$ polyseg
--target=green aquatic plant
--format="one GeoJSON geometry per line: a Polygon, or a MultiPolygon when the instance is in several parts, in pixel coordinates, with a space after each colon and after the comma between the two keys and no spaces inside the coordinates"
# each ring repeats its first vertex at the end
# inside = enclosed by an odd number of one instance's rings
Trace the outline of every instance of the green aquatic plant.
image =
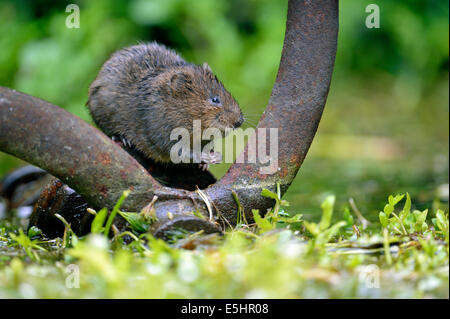
{"type": "MultiPolygon", "coordinates": [[[[301,214],[291,213],[287,202],[280,199],[279,194],[263,191],[278,204],[263,217],[257,210],[252,211],[256,223],[228,229],[223,236],[174,230],[168,241],[156,238],[144,230],[143,221],[150,222],[140,213],[123,213],[117,204],[117,214],[128,217],[129,230],[110,237],[105,236],[106,213],[100,210],[96,215],[92,233],[81,237],[74,236],[68,223],[61,217],[66,228],[63,240],[30,239],[19,227],[16,234],[1,232],[0,245],[3,258],[0,264],[0,296],[25,298],[30,293],[20,289],[21,285],[32,287],[33,297],[52,298],[92,297],[105,298],[362,298],[400,298],[448,297],[448,227],[448,214],[438,208],[430,212],[415,210],[408,194],[391,196],[383,209],[387,222],[359,228],[359,235],[355,237],[355,227],[362,226],[360,219],[351,217],[351,211],[345,207],[342,215],[336,214],[336,196],[327,196],[321,204],[321,219],[317,222],[304,220],[301,214]],[[67,289],[68,270],[75,267],[80,275],[78,289],[67,289]],[[397,207],[402,200],[406,201],[401,209],[397,207]],[[15,253],[8,257],[11,250],[15,253]]],[[[37,235],[35,229],[30,234],[37,235]]]]}

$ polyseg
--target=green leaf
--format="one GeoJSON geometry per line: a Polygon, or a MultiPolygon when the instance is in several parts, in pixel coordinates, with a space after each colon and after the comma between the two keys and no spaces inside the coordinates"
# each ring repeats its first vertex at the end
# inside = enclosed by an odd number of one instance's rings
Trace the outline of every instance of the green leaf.
{"type": "Polygon", "coordinates": [[[261,217],[258,210],[252,210],[253,215],[255,222],[262,233],[274,229],[275,225],[271,223],[270,222],[268,219],[264,218],[261,217]]]}
{"type": "Polygon", "coordinates": [[[72,246],[75,246],[78,242],[78,238],[71,228],[70,224],[67,221],[64,217],[57,213],[53,215],[58,218],[61,222],[62,221],[66,228],[69,234],[70,234],[72,246]]]}
{"type": "Polygon", "coordinates": [[[320,234],[320,230],[317,224],[316,223],[312,223],[305,221],[304,220],[304,224],[306,228],[312,235],[316,237],[317,236],[320,234]]]}
{"type": "Polygon", "coordinates": [[[405,204],[403,210],[409,213],[411,208],[411,199],[409,194],[407,191],[406,195],[406,199],[405,204]]]}
{"type": "Polygon", "coordinates": [[[197,211],[194,211],[192,212],[194,216],[198,217],[198,218],[206,220],[206,217],[204,215],[197,211]]]}
{"type": "Polygon", "coordinates": [[[423,212],[416,210],[413,213],[415,218],[416,224],[420,224],[420,225],[426,221],[427,213],[428,213],[428,209],[425,209],[423,212]]]}
{"type": "Polygon", "coordinates": [[[388,223],[388,219],[385,213],[384,212],[380,212],[379,214],[379,218],[380,222],[383,227],[387,227],[388,223]]]}
{"type": "Polygon", "coordinates": [[[76,236],[72,231],[71,238],[71,243],[73,247],[77,246],[78,242],[79,242],[78,237],[79,236],[76,236]]]}
{"type": "Polygon", "coordinates": [[[126,190],[125,192],[124,190],[121,196],[117,202],[107,220],[106,225],[104,229],[104,236],[108,236],[111,227],[114,219],[120,208],[124,200],[129,196],[130,192],[130,190],[126,190]]]}
{"type": "Polygon", "coordinates": [[[393,211],[394,210],[394,206],[390,205],[391,204],[386,204],[383,210],[387,218],[389,218],[390,215],[393,211]]]}
{"type": "Polygon", "coordinates": [[[297,214],[291,217],[281,217],[280,220],[286,223],[296,223],[303,222],[302,216],[304,216],[301,214],[297,214]]]}
{"type": "Polygon", "coordinates": [[[448,218],[446,218],[445,214],[442,210],[438,209],[436,213],[436,226],[442,231],[448,231],[449,227],[449,223],[448,218]]]}
{"type": "Polygon", "coordinates": [[[403,220],[408,217],[409,213],[410,215],[411,203],[411,199],[409,193],[406,193],[406,199],[402,212],[400,212],[399,216],[401,220],[403,220]]]}
{"type": "Polygon", "coordinates": [[[322,217],[320,222],[318,226],[320,230],[324,230],[326,229],[330,226],[333,212],[333,209],[335,201],[335,197],[336,196],[332,195],[327,197],[321,205],[322,211],[322,217]]]}
{"type": "Polygon", "coordinates": [[[36,226],[33,226],[28,229],[28,233],[27,233],[29,238],[32,238],[36,236],[42,235],[42,230],[36,226]]]}
{"type": "Polygon", "coordinates": [[[150,223],[146,222],[144,218],[141,214],[137,213],[131,213],[118,211],[119,215],[123,217],[130,225],[131,229],[137,232],[138,233],[146,233],[150,226],[150,223]]]}
{"type": "Polygon", "coordinates": [[[107,208],[103,208],[97,213],[91,225],[91,232],[94,233],[101,233],[104,229],[103,225],[104,225],[107,215],[107,208]]]}
{"type": "Polygon", "coordinates": [[[279,200],[278,195],[272,192],[267,189],[263,189],[261,192],[261,195],[265,197],[271,198],[277,201],[279,200]]]}
{"type": "Polygon", "coordinates": [[[428,225],[425,221],[424,223],[422,223],[420,231],[422,232],[426,232],[424,231],[428,230],[428,225]]]}
{"type": "Polygon", "coordinates": [[[344,209],[343,217],[347,224],[347,226],[352,226],[354,223],[354,219],[348,207],[346,206],[344,209]]]}
{"type": "Polygon", "coordinates": [[[388,201],[391,206],[394,206],[403,199],[404,195],[405,194],[401,195],[397,194],[394,198],[391,194],[388,198],[388,201]]]}

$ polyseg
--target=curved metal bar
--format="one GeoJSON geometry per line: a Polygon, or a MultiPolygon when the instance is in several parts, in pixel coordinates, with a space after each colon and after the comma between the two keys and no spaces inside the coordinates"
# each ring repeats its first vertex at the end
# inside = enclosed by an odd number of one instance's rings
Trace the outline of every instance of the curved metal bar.
{"type": "MultiPolygon", "coordinates": [[[[123,190],[129,188],[134,190],[124,203],[124,208],[133,211],[138,211],[156,195],[160,198],[154,205],[159,221],[152,229],[153,233],[160,234],[171,227],[185,227],[191,218],[195,227],[214,228],[212,222],[207,225],[186,214],[196,209],[208,217],[207,210],[197,193],[162,187],[128,154],[102,133],[73,115],[49,103],[0,86],[0,150],[4,151],[41,167],[60,179],[78,192],[94,207],[113,207],[123,190]]],[[[264,212],[273,205],[273,201],[261,196],[261,189],[266,188],[275,190],[276,184],[280,182],[282,193],[286,191],[293,180],[305,157],[317,129],[328,93],[336,53],[338,25],[338,0],[289,0],[283,52],[277,77],[268,106],[257,128],[278,128],[278,167],[275,174],[267,175],[261,174],[260,168],[266,166],[259,163],[235,163],[221,180],[207,188],[204,192],[218,212],[231,223],[236,221],[237,206],[231,192],[236,192],[247,215],[254,208],[264,212]]],[[[239,158],[246,158],[251,144],[249,144],[239,158]]],[[[257,146],[260,141],[256,138],[253,146],[257,146]]]]}
{"type": "Polygon", "coordinates": [[[148,203],[156,195],[162,197],[175,198],[186,197],[186,193],[179,190],[165,188],[155,181],[135,159],[115,144],[111,139],[95,128],[84,121],[63,109],[37,98],[0,86],[0,150],[15,156],[35,165],[49,172],[74,189],[90,203],[97,207],[112,207],[125,189],[132,189],[132,195],[127,200],[124,207],[134,207],[148,203]]]}
{"type": "MultiPolygon", "coordinates": [[[[233,190],[237,193],[241,203],[248,215],[252,209],[260,209],[263,213],[273,205],[273,201],[260,195],[263,188],[276,190],[276,184],[280,183],[282,195],[286,191],[296,175],[306,155],[314,137],[326,102],[332,75],[337,47],[338,25],[338,0],[290,0],[288,6],[286,30],[281,60],[276,81],[267,107],[257,127],[267,130],[266,145],[269,145],[269,128],[276,128],[278,132],[278,166],[274,174],[261,174],[260,169],[268,164],[255,163],[234,164],[221,180],[206,190],[208,194],[215,202],[217,207],[223,212],[229,212],[231,207],[235,207],[234,199],[229,195],[229,190],[233,190]]],[[[250,147],[258,150],[258,137],[256,136],[253,143],[249,142],[245,149],[240,155],[237,162],[244,162],[248,155],[250,147]]],[[[228,216],[232,221],[234,216],[228,216]]]]}

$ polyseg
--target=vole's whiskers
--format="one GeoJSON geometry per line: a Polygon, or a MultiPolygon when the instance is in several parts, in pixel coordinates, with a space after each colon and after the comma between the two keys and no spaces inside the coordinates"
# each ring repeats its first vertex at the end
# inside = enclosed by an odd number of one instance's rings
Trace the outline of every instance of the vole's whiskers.
{"type": "MultiPolygon", "coordinates": [[[[259,121],[260,114],[257,114],[253,112],[248,112],[247,110],[244,114],[245,121],[244,121],[243,125],[246,126],[254,128],[256,128],[257,125],[259,121]]],[[[248,105],[246,105],[241,109],[245,109],[248,105]]]]}

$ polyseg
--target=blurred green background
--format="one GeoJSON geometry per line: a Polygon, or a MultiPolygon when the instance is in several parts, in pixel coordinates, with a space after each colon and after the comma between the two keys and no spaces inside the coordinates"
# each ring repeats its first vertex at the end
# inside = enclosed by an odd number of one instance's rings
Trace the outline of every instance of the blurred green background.
{"type": "MultiPolygon", "coordinates": [[[[381,11],[380,29],[369,29],[365,27],[366,6],[374,1],[345,0],[340,2],[340,28],[337,57],[328,101],[315,141],[295,181],[285,196],[291,203],[290,212],[305,213],[305,218],[316,218],[317,207],[327,193],[336,193],[339,205],[347,205],[348,198],[354,198],[359,208],[369,219],[373,219],[389,194],[409,191],[419,209],[432,205],[448,205],[449,97],[448,93],[449,31],[449,3],[441,0],[400,1],[382,0],[375,1],[381,11]]],[[[160,0],[72,1],[80,6],[80,29],[65,28],[66,6],[71,2],[43,0],[0,1],[0,84],[42,98],[62,107],[90,122],[85,106],[88,88],[103,62],[117,49],[143,41],[158,41],[180,52],[188,61],[199,63],[206,61],[240,103],[251,125],[257,122],[269,98],[280,58],[285,26],[287,0],[160,0]]],[[[3,153],[0,157],[0,176],[23,163],[3,153]]],[[[219,177],[226,171],[227,165],[218,165],[211,170],[219,177]]]]}

